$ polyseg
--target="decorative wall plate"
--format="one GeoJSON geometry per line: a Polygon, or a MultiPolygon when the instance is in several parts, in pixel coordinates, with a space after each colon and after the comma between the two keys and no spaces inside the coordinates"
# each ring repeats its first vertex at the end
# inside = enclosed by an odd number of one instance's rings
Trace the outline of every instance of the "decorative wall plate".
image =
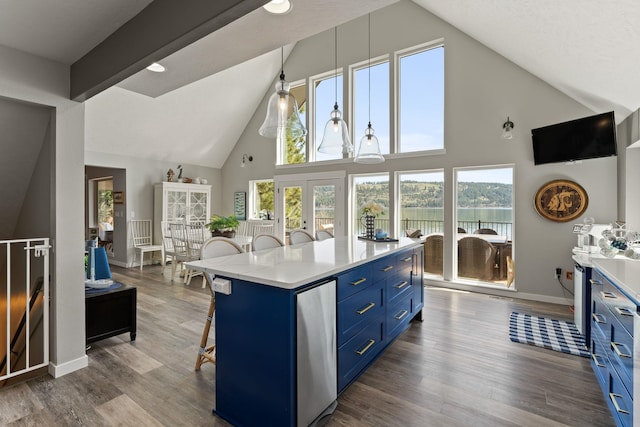
{"type": "Polygon", "coordinates": [[[557,222],[566,222],[571,221],[580,216],[586,209],[588,205],[588,196],[585,190],[577,183],[567,180],[553,180],[543,185],[536,193],[534,202],[537,212],[546,219],[557,222]]]}

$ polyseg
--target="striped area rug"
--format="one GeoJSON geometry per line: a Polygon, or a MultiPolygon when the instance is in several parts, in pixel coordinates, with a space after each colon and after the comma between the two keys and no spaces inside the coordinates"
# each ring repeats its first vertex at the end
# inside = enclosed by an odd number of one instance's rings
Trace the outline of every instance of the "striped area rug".
{"type": "Polygon", "coordinates": [[[526,314],[513,312],[510,314],[509,337],[513,342],[529,344],[552,350],[585,357],[590,357],[590,353],[585,344],[584,339],[577,329],[574,323],[533,316],[526,314]]]}

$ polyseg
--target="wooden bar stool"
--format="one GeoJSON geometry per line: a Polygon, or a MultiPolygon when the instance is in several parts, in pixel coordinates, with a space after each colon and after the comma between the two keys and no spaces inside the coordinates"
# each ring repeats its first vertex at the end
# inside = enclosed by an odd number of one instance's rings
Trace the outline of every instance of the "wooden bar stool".
{"type": "MultiPolygon", "coordinates": [[[[209,309],[203,331],[195,367],[196,372],[200,369],[201,365],[208,362],[215,363],[215,343],[211,345],[207,345],[211,325],[215,312],[215,294],[213,282],[214,275],[205,272],[204,276],[211,295],[209,309]]],[[[214,237],[206,241],[202,246],[200,259],[202,260],[217,257],[242,253],[243,249],[237,244],[231,240],[223,237],[214,237]]]]}

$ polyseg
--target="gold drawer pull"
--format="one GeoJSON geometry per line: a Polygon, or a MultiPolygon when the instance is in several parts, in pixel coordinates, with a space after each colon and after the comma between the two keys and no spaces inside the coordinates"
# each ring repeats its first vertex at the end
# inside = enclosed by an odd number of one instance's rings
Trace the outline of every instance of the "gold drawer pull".
{"type": "Polygon", "coordinates": [[[357,354],[360,356],[361,356],[368,351],[375,342],[375,341],[376,340],[370,339],[367,345],[361,350],[357,350],[356,353],[357,354]]]}
{"type": "Polygon", "coordinates": [[[402,259],[400,260],[404,262],[408,262],[412,261],[412,257],[410,256],[402,259]]]}
{"type": "Polygon", "coordinates": [[[382,269],[383,272],[387,272],[393,269],[393,266],[388,266],[382,269]]]}
{"type": "Polygon", "coordinates": [[[367,280],[366,278],[362,278],[358,280],[353,282],[350,282],[351,285],[356,286],[363,283],[367,280]]]}
{"type": "Polygon", "coordinates": [[[622,409],[617,402],[617,398],[622,398],[624,397],[620,395],[612,392],[610,392],[609,395],[612,402],[617,412],[624,414],[629,414],[629,411],[622,409]]]}
{"type": "Polygon", "coordinates": [[[396,285],[393,286],[397,289],[401,289],[408,285],[409,283],[406,281],[404,281],[396,285]]]}
{"type": "Polygon", "coordinates": [[[615,293],[607,291],[600,291],[600,296],[601,294],[602,298],[609,299],[616,299],[617,297],[615,293]]]}
{"type": "Polygon", "coordinates": [[[590,284],[593,286],[602,285],[602,282],[599,281],[594,279],[589,279],[590,284]]]}
{"type": "Polygon", "coordinates": [[[622,345],[621,346],[624,344],[617,343],[612,341],[611,344],[611,345],[615,352],[619,357],[630,358],[633,356],[630,354],[622,353],[618,347],[618,345],[622,345]]]}
{"type": "Polygon", "coordinates": [[[606,323],[606,319],[601,315],[597,313],[592,313],[592,317],[595,322],[598,323],[606,323]]]}
{"type": "Polygon", "coordinates": [[[357,314],[361,315],[363,314],[372,308],[376,305],[375,303],[371,302],[364,308],[360,310],[356,310],[357,314]]]}
{"type": "Polygon", "coordinates": [[[592,353],[591,356],[595,363],[597,367],[603,368],[606,367],[605,365],[599,362],[598,357],[595,353],[592,353]]]}
{"type": "Polygon", "coordinates": [[[406,310],[402,310],[400,313],[393,317],[397,320],[400,320],[405,317],[408,313],[408,311],[406,310]]]}
{"type": "Polygon", "coordinates": [[[633,316],[633,312],[631,309],[623,307],[614,307],[615,309],[618,313],[619,314],[623,316],[633,316]]]}

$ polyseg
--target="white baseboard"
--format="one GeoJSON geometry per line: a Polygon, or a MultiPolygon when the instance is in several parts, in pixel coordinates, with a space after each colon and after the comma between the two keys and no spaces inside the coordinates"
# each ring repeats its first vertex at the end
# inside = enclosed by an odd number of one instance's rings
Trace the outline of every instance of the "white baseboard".
{"type": "Polygon", "coordinates": [[[87,354],[77,359],[73,360],[57,365],[52,362],[49,363],[48,370],[49,374],[55,378],[58,378],[65,375],[88,366],[88,359],[87,354]]]}
{"type": "Polygon", "coordinates": [[[126,268],[130,267],[127,264],[127,263],[115,260],[111,259],[113,260],[109,260],[109,264],[115,265],[121,267],[126,268]]]}

